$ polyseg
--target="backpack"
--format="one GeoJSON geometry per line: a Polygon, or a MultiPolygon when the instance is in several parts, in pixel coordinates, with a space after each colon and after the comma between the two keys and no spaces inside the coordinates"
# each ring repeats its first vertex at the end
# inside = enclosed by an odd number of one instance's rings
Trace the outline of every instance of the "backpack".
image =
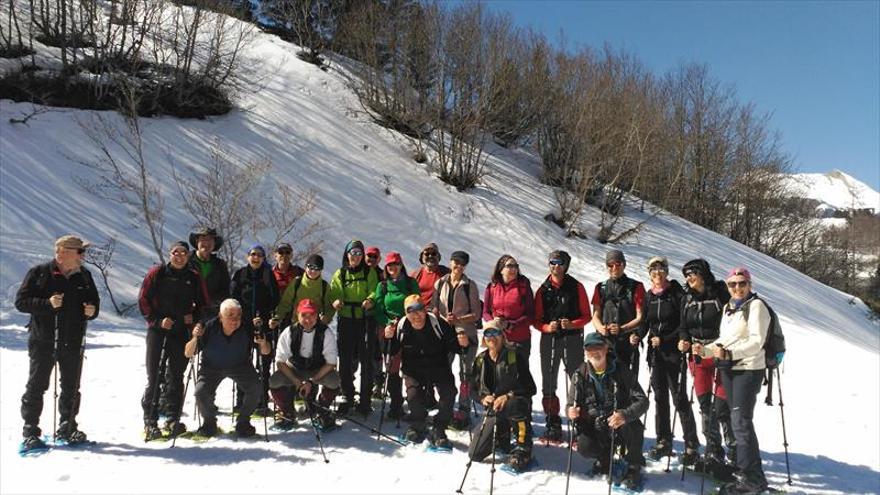
{"type": "MultiPolygon", "coordinates": [[[[765,354],[765,361],[767,369],[772,370],[778,368],[781,359],[777,359],[777,355],[786,351],[784,335],[778,317],[776,313],[765,300],[755,295],[754,300],[761,300],[769,312],[771,319],[763,347],[765,354]]],[[[742,308],[744,320],[748,321],[749,317],[749,312],[751,301],[742,308]]]]}
{"type": "MultiPolygon", "coordinates": [[[[479,310],[475,324],[475,329],[482,329],[483,327],[482,313],[483,309],[483,303],[482,299],[478,298],[479,304],[479,310]]],[[[469,283],[464,285],[464,291],[468,305],[468,313],[472,313],[472,309],[470,299],[470,289],[471,283],[469,283]]]]}

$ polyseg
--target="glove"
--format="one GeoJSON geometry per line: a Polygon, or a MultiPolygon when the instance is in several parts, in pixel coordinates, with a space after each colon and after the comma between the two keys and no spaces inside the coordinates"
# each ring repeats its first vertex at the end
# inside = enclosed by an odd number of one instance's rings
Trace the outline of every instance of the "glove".
{"type": "Polygon", "coordinates": [[[597,432],[603,432],[608,430],[609,426],[607,422],[609,416],[603,415],[595,418],[594,427],[597,432]]]}
{"type": "Polygon", "coordinates": [[[778,366],[782,364],[785,353],[785,351],[781,351],[781,352],[776,353],[775,358],[778,366]]]}

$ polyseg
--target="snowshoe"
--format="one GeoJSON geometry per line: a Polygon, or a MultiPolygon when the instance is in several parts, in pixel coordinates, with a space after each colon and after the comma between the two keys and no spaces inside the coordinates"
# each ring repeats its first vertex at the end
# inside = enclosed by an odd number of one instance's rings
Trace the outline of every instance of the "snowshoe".
{"type": "Polygon", "coordinates": [[[177,420],[169,419],[164,424],[164,428],[165,434],[170,437],[175,437],[187,431],[186,425],[177,420]]]}
{"type": "Polygon", "coordinates": [[[419,444],[424,441],[426,437],[425,433],[412,427],[410,427],[404,434],[401,440],[409,444],[419,444]]]}
{"type": "Polygon", "coordinates": [[[285,415],[279,411],[275,415],[274,419],[274,423],[272,429],[283,431],[289,431],[293,429],[297,426],[297,421],[295,417],[285,415]]]}
{"type": "Polygon", "coordinates": [[[526,449],[518,448],[511,453],[507,461],[502,467],[504,471],[506,466],[515,473],[518,474],[524,472],[530,466],[532,459],[530,454],[526,449]]]}
{"type": "Polygon", "coordinates": [[[736,495],[745,494],[754,495],[768,493],[775,493],[779,491],[772,488],[767,485],[766,482],[762,483],[754,482],[746,479],[742,476],[737,476],[734,480],[720,485],[717,491],[718,494],[725,495],[736,495]]]}
{"type": "Polygon", "coordinates": [[[36,456],[49,451],[51,447],[42,439],[36,435],[29,435],[31,436],[24,437],[18,449],[19,454],[24,457],[29,456],[36,456]]]}
{"type": "Polygon", "coordinates": [[[72,446],[79,444],[83,444],[89,442],[85,433],[77,429],[75,424],[63,422],[56,431],[56,443],[61,443],[72,446]]]}
{"type": "Polygon", "coordinates": [[[218,432],[218,428],[216,422],[205,422],[196,430],[195,434],[205,438],[209,438],[215,436],[218,432]]]}
{"type": "Polygon", "coordinates": [[[696,449],[691,448],[687,448],[684,453],[680,454],[680,463],[686,466],[694,466],[699,460],[699,455],[696,449]]]}
{"type": "Polygon", "coordinates": [[[337,404],[336,412],[337,416],[344,416],[348,414],[352,408],[353,403],[353,399],[347,399],[342,401],[337,404]]]}
{"type": "Polygon", "coordinates": [[[704,456],[694,463],[693,469],[694,473],[698,475],[710,478],[721,483],[730,483],[735,480],[734,476],[735,468],[713,457],[708,457],[704,456]]]}
{"type": "Polygon", "coordinates": [[[629,466],[619,485],[616,486],[618,492],[630,493],[641,492],[643,489],[643,479],[640,466],[629,466]]]}
{"type": "Polygon", "coordinates": [[[562,441],[562,428],[560,416],[547,416],[546,421],[546,428],[539,440],[544,445],[561,445],[562,441]]]}
{"type": "Polygon", "coordinates": [[[327,412],[320,412],[315,419],[315,425],[319,430],[323,432],[327,432],[332,431],[338,428],[335,418],[331,413],[327,412]]]}
{"type": "Polygon", "coordinates": [[[655,461],[659,461],[662,458],[671,455],[673,452],[672,445],[668,441],[662,440],[656,443],[648,452],[647,454],[649,458],[655,461]]]}

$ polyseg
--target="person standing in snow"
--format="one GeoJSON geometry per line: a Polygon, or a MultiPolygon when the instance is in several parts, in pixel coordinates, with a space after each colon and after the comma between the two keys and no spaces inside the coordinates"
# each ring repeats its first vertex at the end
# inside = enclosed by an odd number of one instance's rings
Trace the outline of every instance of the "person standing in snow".
{"type": "Polygon", "coordinates": [[[318,306],[310,299],[306,298],[298,301],[296,314],[297,322],[283,331],[280,338],[276,356],[277,370],[269,380],[273,400],[278,409],[275,420],[275,427],[284,430],[291,429],[297,424],[293,407],[294,393],[306,399],[309,408],[316,400],[321,409],[316,413],[316,421],[324,429],[330,429],[335,425],[335,421],[329,409],[337,395],[340,385],[340,378],[336,370],[338,358],[337,351],[336,333],[319,320],[318,306]],[[317,387],[321,386],[320,397],[317,387]]]}
{"type": "MultiPolygon", "coordinates": [[[[383,281],[378,284],[374,293],[375,307],[374,316],[378,329],[380,327],[383,337],[388,327],[394,328],[399,320],[405,316],[404,301],[409,295],[419,295],[419,288],[417,282],[408,276],[400,254],[392,251],[386,255],[383,281]]],[[[400,355],[389,355],[388,360],[387,375],[388,391],[391,401],[387,416],[392,419],[399,419],[402,415],[402,408],[403,400],[401,388],[400,365],[400,355]]],[[[390,344],[382,339],[385,346],[390,344]]],[[[383,346],[377,346],[381,352],[383,346]]]]}
{"type": "Polygon", "coordinates": [[[43,406],[43,396],[48,387],[53,367],[57,364],[60,374],[61,394],[59,399],[60,425],[55,433],[57,438],[72,444],[86,442],[86,435],[79,429],[76,421],[80,400],[79,388],[82,365],[82,354],[87,322],[98,317],[101,302],[90,272],[82,266],[82,261],[89,244],[72,235],[65,235],[55,240],[53,260],[30,268],[16,294],[15,306],[18,311],[30,314],[28,329],[29,372],[25,392],[21,399],[21,414],[24,421],[22,447],[27,450],[47,447],[40,437],[39,421],[43,406]]]}
{"type": "Polygon", "coordinates": [[[242,438],[255,436],[255,429],[250,422],[250,416],[260,401],[261,393],[260,380],[251,362],[251,348],[255,344],[262,356],[268,356],[271,351],[270,343],[263,334],[255,333],[243,323],[243,308],[236,299],[227,299],[221,303],[218,317],[208,320],[203,327],[201,323],[196,324],[192,332],[192,336],[185,346],[184,354],[188,359],[200,352],[202,353],[202,364],[199,369],[195,390],[196,403],[204,422],[196,433],[206,437],[214,436],[217,432],[216,416],[218,409],[215,404],[216,390],[222,380],[228,377],[234,381],[238,389],[244,393],[235,428],[236,434],[242,438]]]}
{"type": "MultiPolygon", "coordinates": [[[[385,374],[383,370],[383,363],[381,350],[377,344],[373,357],[374,382],[373,387],[373,397],[377,397],[382,395],[385,381],[385,374]]],[[[365,251],[365,257],[367,265],[377,273],[380,283],[384,280],[385,274],[384,270],[379,264],[381,256],[380,249],[376,246],[368,246],[365,251]]],[[[382,338],[382,334],[385,330],[380,326],[376,326],[374,322],[370,322],[372,329],[377,335],[377,341],[382,338]]]]}
{"type": "MultiPolygon", "coordinates": [[[[283,295],[290,284],[295,278],[304,275],[304,271],[302,267],[292,263],[293,249],[289,243],[283,242],[277,245],[274,251],[275,264],[272,269],[272,273],[275,279],[279,295],[283,295]]],[[[282,329],[290,325],[290,319],[285,319],[281,324],[282,329]]]]}
{"type": "Polygon", "coordinates": [[[446,434],[446,429],[451,418],[455,394],[455,384],[448,360],[448,354],[458,352],[458,347],[466,348],[470,345],[465,332],[456,334],[453,328],[445,321],[428,312],[419,295],[409,295],[404,301],[406,317],[400,320],[396,327],[386,327],[384,336],[388,344],[386,348],[391,355],[400,354],[407,403],[410,410],[410,425],[404,436],[407,440],[414,443],[421,443],[427,435],[426,421],[427,415],[425,388],[432,394],[435,387],[439,395],[439,409],[433,420],[433,427],[428,440],[437,448],[452,448],[446,434]]]}
{"type": "Polygon", "coordinates": [[[594,475],[609,474],[612,435],[616,435],[615,444],[624,446],[628,468],[621,483],[628,489],[637,490],[641,484],[642,447],[644,426],[639,419],[649,408],[648,400],[637,380],[624,364],[609,358],[609,344],[601,334],[594,332],[586,336],[584,343],[585,363],[573,374],[568,396],[569,400],[567,409],[568,417],[575,423],[578,434],[577,451],[584,456],[596,459],[592,471],[594,475]]]}
{"type": "Polygon", "coordinates": [[[520,273],[518,261],[510,254],[504,254],[497,261],[490,282],[484,291],[484,301],[482,319],[486,321],[495,320],[498,327],[504,331],[507,342],[518,349],[523,356],[529,357],[531,348],[531,335],[530,326],[534,318],[534,298],[529,279],[520,273]]]}
{"type": "Polygon", "coordinates": [[[593,307],[592,322],[596,330],[612,342],[612,347],[618,361],[627,368],[637,381],[639,370],[639,346],[645,334],[642,322],[645,291],[642,283],[630,278],[625,274],[626,262],[624,254],[619,249],[606,252],[606,262],[609,278],[595,286],[592,302],[593,307]]]}
{"type": "Polygon", "coordinates": [[[416,280],[419,285],[422,303],[430,310],[436,283],[441,277],[449,273],[449,268],[440,264],[441,257],[438,246],[432,242],[425,245],[419,255],[419,260],[422,266],[410,273],[410,277],[416,280]]]}
{"type": "Polygon", "coordinates": [[[672,454],[673,439],[670,423],[670,395],[681,420],[685,445],[685,451],[681,458],[683,464],[689,466],[697,461],[699,444],[694,416],[687,395],[687,377],[683,370],[683,355],[678,349],[679,341],[679,325],[684,292],[677,280],[668,280],[668,260],[664,257],[654,256],[649,261],[647,265],[652,287],[646,292],[645,319],[648,330],[648,345],[647,358],[651,370],[650,383],[655,392],[655,429],[657,437],[656,444],[649,450],[649,456],[655,460],[672,454]]]}
{"type": "Polygon", "coordinates": [[[312,254],[305,260],[305,276],[295,278],[284,291],[269,323],[270,328],[275,329],[284,321],[298,321],[298,316],[294,310],[303,299],[310,299],[317,305],[319,318],[324,325],[328,325],[331,321],[336,312],[333,306],[330,291],[330,284],[321,277],[324,266],[324,258],[317,254],[312,254]]]}
{"type": "Polygon", "coordinates": [[[542,380],[542,404],[546,419],[546,430],[542,438],[548,442],[562,442],[562,429],[559,400],[556,393],[560,363],[564,358],[564,372],[568,377],[583,364],[583,356],[582,347],[585,327],[591,320],[591,313],[585,288],[578,280],[568,274],[571,258],[566,251],[558,250],[550,253],[548,260],[550,274],[538,289],[535,298],[535,327],[541,332],[540,349],[542,380]]]}
{"type": "Polygon", "coordinates": [[[147,382],[141,402],[143,411],[145,440],[149,441],[163,436],[157,425],[159,413],[158,406],[158,377],[163,359],[167,364],[167,398],[169,415],[164,425],[169,435],[176,436],[187,430],[180,419],[183,403],[183,376],[187,362],[183,352],[192,327],[205,314],[208,298],[206,287],[198,273],[188,266],[188,247],[185,242],[179,241],[171,245],[169,262],[164,265],[157,265],[149,270],[142,283],[138,300],[140,310],[147,323],[146,346],[146,360],[147,382]]]}
{"type": "Polygon", "coordinates": [[[223,246],[223,239],[214,228],[202,227],[189,234],[189,243],[194,249],[188,263],[191,269],[195,270],[204,282],[207,291],[209,308],[206,309],[205,316],[216,316],[219,309],[219,303],[229,297],[230,276],[226,261],[217,256],[216,252],[223,246]]]}
{"type": "MultiPolygon", "coordinates": [[[[728,449],[727,456],[731,463],[736,463],[736,442],[730,422],[730,410],[725,389],[717,372],[713,357],[702,358],[698,353],[693,353],[688,363],[694,382],[693,386],[699,405],[702,422],[702,431],[706,444],[703,459],[697,461],[695,469],[718,476],[724,470],[725,452],[721,444],[722,431],[728,449]]],[[[692,344],[705,345],[718,339],[723,310],[730,297],[724,282],[716,280],[707,261],[702,259],[695,259],[686,263],[682,270],[687,282],[681,309],[679,332],[679,350],[686,353],[692,344]]]]}
{"type": "Polygon", "coordinates": [[[466,430],[471,426],[470,419],[472,395],[471,388],[472,368],[477,349],[477,323],[481,317],[481,310],[479,296],[479,288],[466,276],[465,271],[469,261],[469,253],[462,251],[454,251],[450,257],[450,273],[440,278],[436,283],[431,306],[435,315],[445,319],[459,333],[464,332],[471,343],[465,353],[450,354],[450,365],[458,355],[459,363],[459,385],[458,404],[453,416],[452,427],[458,430],[466,430]]]}
{"type": "Polygon", "coordinates": [[[367,266],[364,260],[364,244],[359,240],[352,240],[346,245],[343,256],[342,267],[335,272],[330,283],[330,290],[334,308],[338,312],[337,331],[339,358],[339,370],[344,401],[338,405],[337,411],[338,415],[346,415],[354,406],[354,369],[353,362],[357,357],[360,367],[360,405],[362,414],[367,415],[371,410],[371,399],[373,375],[373,352],[377,344],[375,334],[370,334],[367,319],[372,317],[368,313],[373,307],[373,295],[378,284],[378,277],[375,271],[367,266]]]}
{"type": "Polygon", "coordinates": [[[514,348],[506,346],[503,332],[494,320],[487,323],[483,331],[482,342],[486,349],[476,357],[474,365],[474,375],[477,383],[479,400],[486,409],[494,412],[494,417],[486,418],[488,430],[482,426],[475,427],[469,451],[471,459],[480,460],[490,454],[494,437],[496,449],[503,454],[510,452],[508,463],[517,471],[524,471],[532,456],[531,398],[537,391],[525,357],[514,348]],[[514,432],[514,447],[511,452],[511,431],[514,432]]]}
{"type": "MultiPolygon", "coordinates": [[[[264,334],[268,335],[270,342],[274,341],[274,330],[264,328],[264,323],[278,304],[279,294],[272,268],[267,264],[265,249],[260,245],[255,245],[248,251],[247,264],[234,272],[230,285],[230,297],[238,301],[243,308],[244,318],[243,325],[249,333],[264,334]]],[[[257,411],[258,415],[265,416],[269,415],[268,404],[268,380],[274,356],[270,353],[265,355],[257,354],[255,361],[257,360],[256,368],[261,371],[261,380],[264,388],[257,411]]],[[[236,400],[236,406],[240,406],[244,391],[238,390],[236,400]]]]}
{"type": "Polygon", "coordinates": [[[767,307],[752,290],[751,273],[745,268],[734,268],[728,274],[726,284],[730,294],[730,298],[724,309],[718,339],[706,345],[694,343],[693,354],[713,358],[720,373],[731,412],[731,420],[736,441],[736,480],[721,487],[720,494],[747,494],[764,492],[768,486],[762,467],[759,445],[753,422],[754,408],[762,385],[766,367],[764,346],[772,318],[767,307]]]}

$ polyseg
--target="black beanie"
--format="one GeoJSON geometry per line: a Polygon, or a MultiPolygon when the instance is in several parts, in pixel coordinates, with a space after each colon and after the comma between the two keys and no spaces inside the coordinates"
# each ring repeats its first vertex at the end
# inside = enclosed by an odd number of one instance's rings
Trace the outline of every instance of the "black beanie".
{"type": "Polygon", "coordinates": [[[305,265],[316,265],[322,270],[324,266],[324,261],[323,257],[317,254],[312,254],[307,257],[305,261],[305,265]]]}

